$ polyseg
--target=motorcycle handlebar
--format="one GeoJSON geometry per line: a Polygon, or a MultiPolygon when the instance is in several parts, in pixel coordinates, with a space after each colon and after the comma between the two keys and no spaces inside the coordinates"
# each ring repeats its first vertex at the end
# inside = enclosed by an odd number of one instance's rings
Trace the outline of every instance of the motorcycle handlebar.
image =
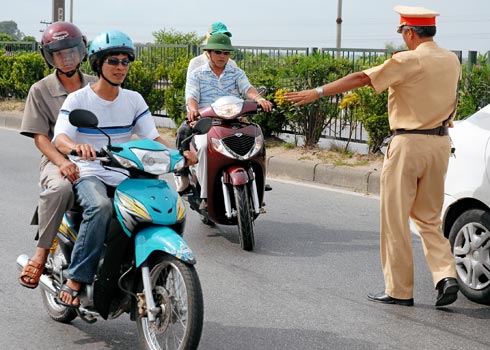
{"type": "MultiPolygon", "coordinates": [[[[107,155],[105,151],[103,150],[99,150],[101,151],[96,151],[96,157],[98,158],[100,157],[105,158],[107,155]]],[[[70,155],[74,156],[78,156],[77,150],[73,149],[70,151],[70,155]]]]}

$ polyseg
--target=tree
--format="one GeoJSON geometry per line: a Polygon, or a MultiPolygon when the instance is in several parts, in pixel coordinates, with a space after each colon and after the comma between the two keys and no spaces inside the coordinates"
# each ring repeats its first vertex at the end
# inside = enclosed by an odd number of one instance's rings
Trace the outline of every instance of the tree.
{"type": "Polygon", "coordinates": [[[201,44],[204,40],[206,36],[198,36],[196,32],[184,33],[171,28],[167,30],[165,28],[151,34],[155,37],[155,43],[168,45],[172,44],[177,45],[197,45],[201,44]]]}
{"type": "Polygon", "coordinates": [[[0,33],[0,41],[8,41],[6,42],[14,41],[18,41],[15,38],[9,35],[4,33],[0,33]]]}
{"type": "Polygon", "coordinates": [[[387,42],[389,43],[385,43],[385,49],[390,52],[397,52],[407,50],[407,48],[405,44],[401,44],[396,46],[393,42],[387,42]]]}
{"type": "Polygon", "coordinates": [[[22,39],[23,42],[35,42],[37,41],[35,37],[31,36],[24,36],[22,39]]]}
{"type": "Polygon", "coordinates": [[[16,40],[21,40],[24,36],[25,35],[21,32],[19,30],[16,22],[12,21],[0,21],[0,34],[6,34],[12,37],[16,40]]]}
{"type": "MultiPolygon", "coordinates": [[[[309,56],[296,55],[288,57],[284,66],[286,78],[293,91],[297,91],[314,88],[322,85],[326,82],[336,80],[346,75],[351,72],[352,66],[351,62],[347,58],[337,59],[330,55],[313,54],[309,56]]],[[[342,98],[342,94],[337,95],[328,96],[313,103],[294,108],[288,116],[290,125],[297,132],[304,137],[304,144],[307,148],[316,146],[324,130],[328,127],[335,126],[331,123],[335,123],[340,113],[338,106],[342,98]]]]}

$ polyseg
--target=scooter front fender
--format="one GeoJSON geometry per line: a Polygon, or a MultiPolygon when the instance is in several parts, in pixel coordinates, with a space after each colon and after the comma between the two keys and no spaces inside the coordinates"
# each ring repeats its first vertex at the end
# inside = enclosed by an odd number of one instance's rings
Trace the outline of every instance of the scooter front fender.
{"type": "Polygon", "coordinates": [[[248,172],[247,170],[242,167],[238,166],[230,166],[226,171],[227,177],[226,175],[223,179],[224,183],[229,183],[232,185],[244,185],[248,183],[252,178],[248,172]]]}
{"type": "Polygon", "coordinates": [[[155,251],[162,251],[169,254],[186,263],[192,264],[196,263],[195,257],[185,240],[172,229],[165,226],[152,226],[143,229],[137,233],[135,240],[135,248],[136,266],[138,267],[155,251]]]}

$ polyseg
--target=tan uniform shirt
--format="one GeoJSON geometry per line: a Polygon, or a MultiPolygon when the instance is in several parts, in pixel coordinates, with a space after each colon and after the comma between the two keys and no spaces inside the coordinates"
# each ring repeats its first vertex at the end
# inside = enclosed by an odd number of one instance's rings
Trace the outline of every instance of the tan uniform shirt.
{"type": "Polygon", "coordinates": [[[442,125],[443,121],[447,119],[455,109],[457,92],[456,86],[460,76],[461,65],[456,55],[450,51],[441,48],[434,42],[430,41],[421,44],[414,50],[397,53],[381,65],[363,71],[370,77],[373,88],[379,93],[389,88],[388,101],[388,109],[389,121],[391,130],[400,129],[431,129],[442,125]]]}
{"type": "MultiPolygon", "coordinates": [[[[23,136],[34,137],[35,134],[47,135],[49,139],[52,139],[54,132],[54,128],[60,109],[68,94],[56,75],[56,73],[52,73],[31,86],[26,102],[20,132],[23,136]]],[[[82,87],[89,83],[97,81],[97,77],[89,75],[82,74],[82,87]]]]}

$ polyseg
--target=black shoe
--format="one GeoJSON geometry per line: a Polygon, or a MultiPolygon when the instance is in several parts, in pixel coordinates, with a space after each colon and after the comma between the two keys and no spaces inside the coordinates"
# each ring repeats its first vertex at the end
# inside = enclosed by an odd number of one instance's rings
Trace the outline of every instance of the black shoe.
{"type": "Polygon", "coordinates": [[[413,306],[414,302],[413,298],[409,299],[399,299],[393,298],[388,295],[384,292],[382,292],[375,294],[371,294],[371,293],[367,295],[368,299],[374,302],[377,302],[387,304],[395,304],[405,306],[413,306]]]}
{"type": "Polygon", "coordinates": [[[438,293],[435,306],[445,306],[451,304],[457,300],[457,294],[459,290],[458,281],[454,278],[448,277],[443,279],[438,282],[436,288],[438,293]]]}

